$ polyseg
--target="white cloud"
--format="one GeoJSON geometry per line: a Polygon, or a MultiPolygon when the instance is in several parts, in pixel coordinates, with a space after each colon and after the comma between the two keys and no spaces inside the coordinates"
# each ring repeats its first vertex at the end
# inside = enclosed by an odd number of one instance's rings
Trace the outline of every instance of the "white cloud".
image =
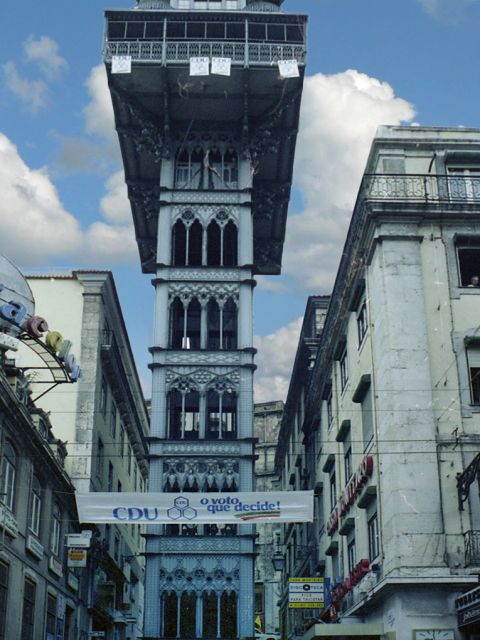
{"type": "Polygon", "coordinates": [[[55,80],[60,74],[68,69],[68,63],[59,53],[59,46],[57,42],[48,36],[42,36],[36,40],[32,35],[24,44],[24,48],[26,55],[28,61],[37,63],[42,74],[49,80],[55,80]]]}
{"type": "Polygon", "coordinates": [[[28,110],[34,113],[47,106],[47,98],[48,88],[46,83],[42,80],[29,80],[21,75],[18,71],[14,61],[8,61],[2,66],[5,85],[8,90],[12,93],[26,106],[28,110]]]}
{"type": "Polygon", "coordinates": [[[0,203],[1,234],[0,239],[0,253],[4,253],[16,262],[25,266],[36,266],[47,263],[51,259],[62,259],[70,263],[109,266],[113,263],[123,263],[133,261],[137,255],[132,224],[107,224],[103,222],[95,222],[83,230],[77,219],[64,208],[57,191],[45,169],[34,170],[28,167],[21,157],[16,147],[5,135],[0,133],[0,192],[2,196],[0,203]]]}
{"type": "Polygon", "coordinates": [[[306,208],[302,213],[288,217],[283,273],[294,278],[296,285],[315,293],[328,291],[333,283],[350,218],[372,140],[378,126],[382,124],[397,125],[411,120],[415,114],[413,106],[403,99],[396,97],[390,85],[354,70],[328,76],[320,74],[306,78],[302,104],[300,130],[297,144],[294,181],[301,193],[306,208]]]}
{"type": "Polygon", "coordinates": [[[103,140],[109,145],[114,145],[118,150],[118,143],[115,128],[113,108],[109,91],[105,68],[102,64],[96,66],[91,70],[90,74],[85,83],[90,97],[90,101],[83,111],[85,122],[87,132],[96,136],[103,140]]]}
{"type": "Polygon", "coordinates": [[[276,400],[285,400],[296,352],[303,319],[300,317],[274,332],[266,336],[255,336],[254,344],[258,351],[256,362],[258,369],[255,375],[255,403],[276,400]]]}
{"type": "Polygon", "coordinates": [[[419,0],[426,13],[434,17],[447,22],[457,22],[465,17],[465,13],[471,5],[472,5],[480,1],[478,0],[419,0]]]}
{"type": "Polygon", "coordinates": [[[130,223],[132,216],[130,204],[128,198],[123,169],[109,177],[105,184],[107,191],[100,204],[101,211],[105,218],[114,222],[121,223],[130,223]]]}

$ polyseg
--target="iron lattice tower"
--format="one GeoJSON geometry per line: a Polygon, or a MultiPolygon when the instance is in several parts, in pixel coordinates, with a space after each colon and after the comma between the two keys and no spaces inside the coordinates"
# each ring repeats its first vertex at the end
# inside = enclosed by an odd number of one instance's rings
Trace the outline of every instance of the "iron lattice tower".
{"type": "MultiPolygon", "coordinates": [[[[278,274],[280,270],[305,63],[305,16],[282,13],[280,0],[140,0],[133,10],[106,11],[105,60],[143,272],[154,274],[155,324],[152,352],[152,399],[149,491],[175,493],[253,490],[254,439],[253,434],[253,358],[252,301],[255,274],[278,274]],[[191,58],[225,59],[232,61],[227,75],[191,75],[191,58]],[[278,60],[297,60],[299,77],[280,77],[278,60]],[[118,55],[131,58],[131,70],[126,73],[112,73],[112,63],[118,55]]],[[[147,535],[144,636],[151,640],[161,638],[233,638],[254,636],[254,526],[172,525],[149,526],[147,535]]]]}

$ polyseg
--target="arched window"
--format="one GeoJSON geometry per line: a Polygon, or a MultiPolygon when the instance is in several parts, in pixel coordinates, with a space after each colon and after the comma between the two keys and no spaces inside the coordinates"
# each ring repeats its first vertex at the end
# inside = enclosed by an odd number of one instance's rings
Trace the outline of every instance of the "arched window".
{"type": "MultiPolygon", "coordinates": [[[[203,609],[203,633],[202,637],[205,639],[210,640],[216,639],[218,635],[218,595],[214,592],[206,593],[205,591],[202,596],[203,602],[202,601],[203,609]]],[[[209,525],[213,527],[217,525],[209,525]]]]}
{"type": "Polygon", "coordinates": [[[195,298],[191,300],[186,308],[177,296],[171,304],[170,313],[170,344],[172,349],[200,349],[201,306],[195,298]]]}
{"type": "Polygon", "coordinates": [[[164,625],[163,636],[166,638],[177,638],[178,599],[177,595],[173,592],[168,593],[164,591],[162,600],[163,610],[163,627],[164,625]]]}
{"type": "Polygon", "coordinates": [[[3,463],[1,471],[0,496],[0,501],[12,512],[14,508],[15,494],[15,486],[17,462],[17,456],[15,451],[10,442],[6,441],[4,446],[3,463]]]}
{"type": "Polygon", "coordinates": [[[199,393],[196,391],[191,391],[187,393],[176,390],[171,390],[168,397],[169,411],[169,436],[173,439],[198,439],[199,435],[199,393]]]}
{"type": "MultiPolygon", "coordinates": [[[[230,220],[222,227],[216,220],[212,220],[207,229],[207,266],[236,266],[238,262],[238,231],[234,222],[230,220]]],[[[219,220],[221,215],[228,218],[224,211],[218,214],[219,220]]]]}
{"type": "Polygon", "coordinates": [[[183,221],[179,219],[172,228],[172,264],[175,266],[186,266],[186,261],[187,233],[187,229],[183,221]]]}
{"type": "Polygon", "coordinates": [[[207,266],[221,266],[222,231],[219,224],[214,219],[209,225],[207,231],[207,266]]]}
{"type": "Polygon", "coordinates": [[[30,502],[29,527],[34,535],[38,536],[40,532],[40,520],[42,500],[41,499],[41,485],[38,478],[35,474],[32,479],[30,502]]]}
{"type": "Polygon", "coordinates": [[[238,263],[238,236],[237,227],[231,219],[223,230],[223,266],[236,266],[238,263]]]}
{"type": "Polygon", "coordinates": [[[237,308],[235,303],[230,297],[225,304],[222,311],[223,311],[222,343],[220,348],[229,350],[233,350],[237,348],[237,308]]]}
{"type": "MultiPolygon", "coordinates": [[[[212,439],[228,439],[235,438],[237,429],[236,410],[237,401],[236,394],[232,391],[226,390],[222,392],[218,392],[214,390],[209,390],[207,394],[206,430],[206,437],[212,439]]],[[[222,487],[217,487],[217,490],[222,490],[222,487]]]]}
{"type": "Polygon", "coordinates": [[[180,620],[180,637],[184,639],[196,638],[196,600],[197,598],[195,592],[184,592],[181,596],[181,610],[182,614],[180,620]]]}
{"type": "Polygon", "coordinates": [[[184,319],[185,313],[183,304],[177,296],[172,303],[170,309],[170,345],[172,349],[182,349],[184,333],[184,319]]]}
{"type": "Polygon", "coordinates": [[[203,228],[199,221],[195,220],[188,230],[188,266],[202,266],[202,248],[203,228]]]}
{"type": "Polygon", "coordinates": [[[237,308],[233,299],[229,298],[222,307],[212,298],[207,305],[207,350],[233,350],[237,348],[237,308]]]}
{"type": "Polygon", "coordinates": [[[207,305],[207,350],[219,350],[221,347],[221,312],[218,303],[212,298],[207,305]]]}
{"type": "Polygon", "coordinates": [[[202,250],[203,228],[201,224],[194,216],[192,212],[188,211],[183,214],[182,219],[177,220],[172,230],[172,264],[175,266],[202,266],[202,250]]]}
{"type": "Polygon", "coordinates": [[[220,612],[220,638],[237,638],[237,597],[235,592],[229,592],[231,593],[224,592],[221,597],[220,612]]]}

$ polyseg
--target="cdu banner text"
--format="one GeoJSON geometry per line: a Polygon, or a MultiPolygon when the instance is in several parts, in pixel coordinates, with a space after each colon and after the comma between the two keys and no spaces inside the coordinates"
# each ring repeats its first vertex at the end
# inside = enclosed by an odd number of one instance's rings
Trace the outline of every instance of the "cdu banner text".
{"type": "Polygon", "coordinates": [[[185,494],[165,493],[77,493],[76,498],[80,523],[135,523],[158,524],[186,523],[211,524],[232,523],[236,524],[272,521],[279,522],[313,522],[313,491],[291,491],[285,492],[217,493],[189,493],[185,494]]]}

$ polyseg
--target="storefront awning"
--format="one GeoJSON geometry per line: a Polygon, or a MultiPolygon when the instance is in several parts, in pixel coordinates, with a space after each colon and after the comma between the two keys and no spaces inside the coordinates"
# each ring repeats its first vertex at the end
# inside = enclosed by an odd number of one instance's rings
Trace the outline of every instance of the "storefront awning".
{"type": "Polygon", "coordinates": [[[340,637],[349,638],[351,637],[356,638],[381,636],[384,632],[383,624],[379,623],[341,623],[337,624],[317,624],[311,627],[303,636],[302,640],[313,640],[316,638],[336,638],[340,637]]]}

